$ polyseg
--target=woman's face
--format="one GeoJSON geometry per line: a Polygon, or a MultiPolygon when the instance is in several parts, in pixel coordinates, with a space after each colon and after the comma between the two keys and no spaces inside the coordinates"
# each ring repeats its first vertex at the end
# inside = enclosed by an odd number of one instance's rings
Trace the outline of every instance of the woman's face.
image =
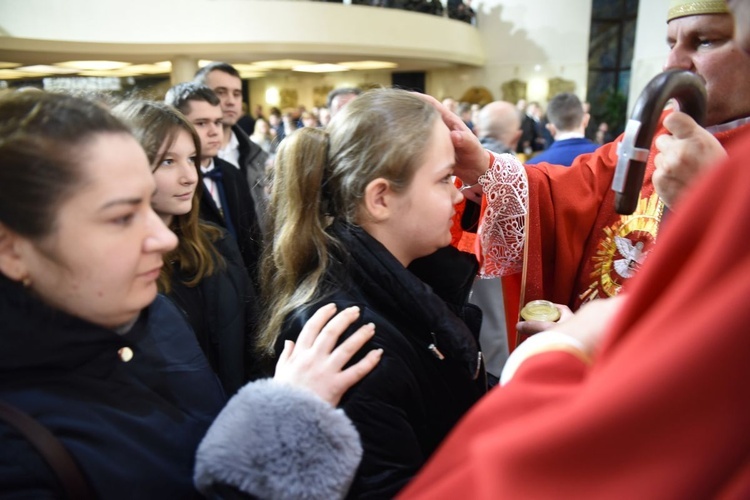
{"type": "Polygon", "coordinates": [[[382,238],[376,236],[405,267],[414,259],[428,255],[450,244],[452,220],[455,210],[454,205],[462,201],[463,196],[453,183],[453,174],[455,155],[448,128],[441,120],[435,120],[425,153],[408,188],[393,198],[393,215],[386,223],[387,229],[382,238]]]}
{"type": "Polygon", "coordinates": [[[155,166],[153,176],[156,183],[156,191],[152,199],[152,208],[168,225],[174,216],[189,213],[192,207],[198,179],[196,148],[192,136],[187,131],[180,129],[177,133],[172,144],[164,143],[158,157],[162,159],[160,164],[155,166]]]}
{"type": "Polygon", "coordinates": [[[110,328],[125,324],[135,319],[141,310],[152,302],[157,292],[156,281],[163,263],[162,255],[176,246],[177,240],[150,207],[155,185],[145,154],[135,139],[127,134],[98,134],[85,145],[80,166],[84,182],[81,188],[60,206],[52,233],[35,242],[18,236],[17,250],[20,262],[31,282],[30,287],[44,302],[63,311],[96,324],[110,328]]]}
{"type": "Polygon", "coordinates": [[[264,120],[262,119],[258,119],[257,122],[256,128],[258,133],[262,135],[267,135],[269,132],[269,127],[268,123],[264,120]]]}

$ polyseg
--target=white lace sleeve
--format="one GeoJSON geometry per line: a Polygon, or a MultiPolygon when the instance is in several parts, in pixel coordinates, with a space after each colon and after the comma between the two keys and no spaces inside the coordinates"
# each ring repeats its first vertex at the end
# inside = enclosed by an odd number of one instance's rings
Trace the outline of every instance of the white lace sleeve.
{"type": "Polygon", "coordinates": [[[483,278],[501,277],[522,271],[526,215],[528,211],[528,181],[523,166],[516,157],[510,154],[493,155],[495,160],[489,170],[478,179],[487,199],[487,207],[478,232],[483,256],[479,276],[483,278]]]}

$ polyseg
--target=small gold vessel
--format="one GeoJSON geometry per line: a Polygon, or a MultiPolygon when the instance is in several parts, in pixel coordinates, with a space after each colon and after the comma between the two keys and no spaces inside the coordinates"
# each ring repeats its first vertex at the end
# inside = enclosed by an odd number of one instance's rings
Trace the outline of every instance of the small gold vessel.
{"type": "Polygon", "coordinates": [[[558,321],[561,315],[560,311],[552,302],[545,300],[535,300],[526,304],[523,308],[520,313],[521,318],[526,321],[539,321],[554,322],[558,321]]]}

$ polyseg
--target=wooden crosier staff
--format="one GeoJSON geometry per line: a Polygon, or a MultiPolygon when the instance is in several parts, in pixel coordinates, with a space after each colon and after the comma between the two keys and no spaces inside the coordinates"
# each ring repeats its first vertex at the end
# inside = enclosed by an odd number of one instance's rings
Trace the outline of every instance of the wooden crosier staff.
{"type": "Polygon", "coordinates": [[[680,110],[688,114],[699,124],[704,123],[706,112],[706,90],[702,79],[693,73],[685,70],[669,70],[659,74],[648,83],[637,100],[630,118],[627,124],[622,142],[618,146],[618,161],[612,183],[612,189],[615,193],[615,211],[620,214],[628,215],[634,212],[638,204],[651,144],[663,109],[670,99],[675,99],[679,104],[680,110]]]}

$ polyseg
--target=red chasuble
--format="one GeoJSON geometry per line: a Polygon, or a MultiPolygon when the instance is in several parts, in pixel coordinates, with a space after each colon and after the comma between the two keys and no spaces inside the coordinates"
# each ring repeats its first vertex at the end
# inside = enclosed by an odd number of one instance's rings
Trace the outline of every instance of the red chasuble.
{"type": "MultiPolygon", "coordinates": [[[[611,186],[617,160],[617,138],[615,142],[602,146],[595,153],[579,156],[570,168],[545,164],[525,166],[529,197],[525,239],[527,247],[525,288],[521,294],[522,280],[520,275],[510,275],[503,278],[510,349],[516,347],[515,328],[520,302],[543,299],[567,305],[574,310],[587,301],[616,295],[626,281],[632,277],[647,258],[657,237],[664,206],[654,191],[652,179],[656,151],[654,147],[648,160],[640,202],[634,214],[623,217],[614,211],[614,196],[611,186]]],[[[750,123],[715,135],[726,149],[735,138],[750,129],[750,123]]],[[[660,123],[655,137],[667,132],[660,123]]]]}

